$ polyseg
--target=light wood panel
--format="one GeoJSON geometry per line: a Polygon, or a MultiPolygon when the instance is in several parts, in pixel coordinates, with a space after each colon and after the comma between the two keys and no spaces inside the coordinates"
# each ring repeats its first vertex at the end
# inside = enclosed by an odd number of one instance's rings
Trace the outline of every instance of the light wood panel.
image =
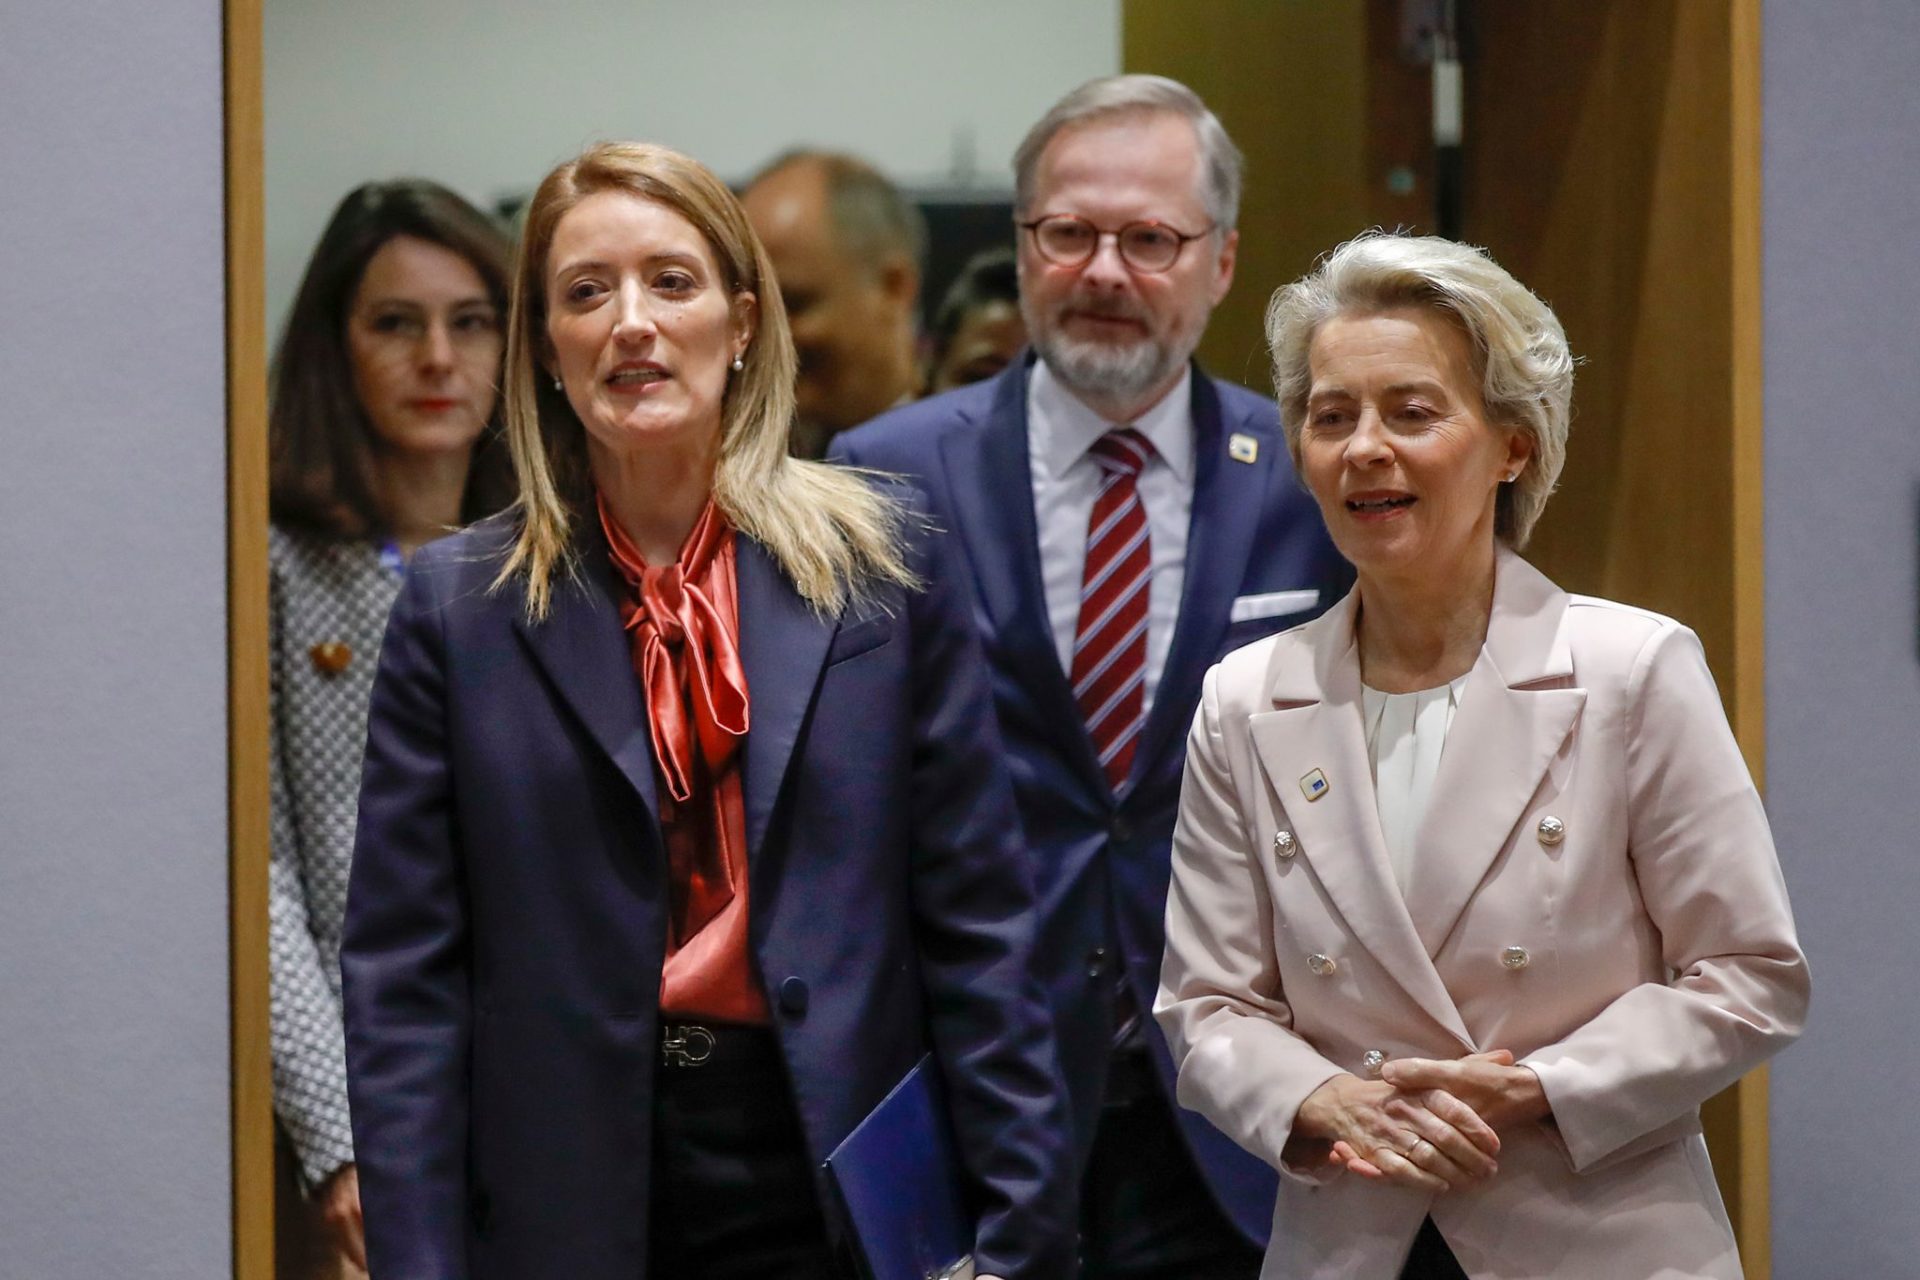
{"type": "Polygon", "coordinates": [[[1733,608],[1731,61],[1726,5],[1647,0],[1625,7],[1551,0],[1535,5],[1480,4],[1473,7],[1473,64],[1469,84],[1466,231],[1554,306],[1584,364],[1577,381],[1575,424],[1565,478],[1536,535],[1531,556],[1568,588],[1626,600],[1681,617],[1700,632],[1724,690],[1735,680],[1733,608]]]}
{"type": "Polygon", "coordinates": [[[1358,4],[1273,3],[1269,0],[1212,0],[1201,6],[1182,0],[1127,0],[1123,7],[1123,65],[1128,71],[1160,73],[1192,86],[1205,98],[1247,157],[1247,177],[1239,221],[1241,235],[1235,285],[1213,316],[1198,356],[1212,373],[1249,386],[1270,390],[1271,378],[1263,337],[1264,308],[1273,289],[1307,271],[1316,256],[1370,223],[1367,174],[1368,16],[1358,4]]]}
{"type": "Polygon", "coordinates": [[[1263,337],[1264,308],[1275,289],[1309,271],[1316,259],[1340,242],[1371,227],[1432,231],[1431,97],[1426,67],[1401,55],[1399,4],[1353,0],[1338,3],[1262,0],[1126,0],[1123,6],[1123,66],[1129,71],[1167,75],[1199,90],[1246,156],[1246,181],[1240,216],[1241,239],[1235,287],[1214,314],[1198,354],[1210,371],[1257,389],[1270,389],[1270,368],[1263,337]]]}
{"type": "MultiPolygon", "coordinates": [[[[1642,0],[1629,6],[1550,0],[1524,6],[1486,0],[1470,5],[1465,232],[1554,305],[1583,364],[1565,478],[1534,539],[1529,557],[1567,588],[1623,600],[1678,617],[1699,633],[1749,763],[1761,777],[1762,696],[1759,260],[1759,60],[1757,3],[1642,0]]],[[[1751,1278],[1769,1275],[1766,1075],[1762,1069],[1702,1109],[1715,1164],[1751,1278]]]]}
{"type": "MultiPolygon", "coordinates": [[[[1679,617],[1699,632],[1750,766],[1763,777],[1763,680],[1759,129],[1759,0],[1639,0],[1627,5],[1586,0],[1460,0],[1467,82],[1463,231],[1554,305],[1583,364],[1566,473],[1528,555],[1566,588],[1624,600],[1679,617]]],[[[1260,310],[1271,288],[1301,274],[1319,252],[1370,224],[1431,228],[1428,76],[1401,59],[1399,0],[1260,3],[1129,0],[1123,7],[1125,68],[1171,75],[1193,86],[1214,107],[1249,157],[1239,283],[1214,320],[1201,356],[1215,371],[1261,388],[1267,379],[1258,351],[1260,310]],[[1410,196],[1387,191],[1386,172],[1402,166],[1416,179],[1410,196]]],[[[1710,1144],[1750,1278],[1770,1274],[1766,1074],[1761,1069],[1704,1109],[1710,1144]]]]}
{"type": "Polygon", "coordinates": [[[236,1280],[273,1280],[273,1149],[268,1017],[267,870],[269,857],[268,520],[263,161],[260,0],[226,0],[224,10],[228,417],[228,530],[231,1066],[232,1080],[233,1275],[236,1280]]]}

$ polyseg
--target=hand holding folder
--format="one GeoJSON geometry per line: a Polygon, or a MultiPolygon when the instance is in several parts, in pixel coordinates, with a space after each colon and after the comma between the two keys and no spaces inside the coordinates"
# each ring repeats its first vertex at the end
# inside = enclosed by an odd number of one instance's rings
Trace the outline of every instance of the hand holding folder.
{"type": "Polygon", "coordinates": [[[967,1209],[962,1170],[951,1131],[945,1093],[936,1064],[926,1055],[827,1157],[826,1168],[843,1208],[868,1280],[975,1280],[971,1252],[975,1223],[967,1209]]]}

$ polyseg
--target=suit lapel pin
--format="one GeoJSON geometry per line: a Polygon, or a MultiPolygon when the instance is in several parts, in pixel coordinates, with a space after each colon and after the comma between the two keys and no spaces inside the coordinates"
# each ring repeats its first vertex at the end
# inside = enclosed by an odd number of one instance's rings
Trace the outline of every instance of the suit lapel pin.
{"type": "Polygon", "coordinates": [[[337,641],[328,641],[311,646],[310,658],[317,671],[326,676],[337,676],[346,670],[352,659],[352,650],[347,644],[337,641]]]}
{"type": "Polygon", "coordinates": [[[1300,782],[1302,790],[1309,802],[1316,801],[1329,792],[1330,785],[1323,771],[1316,767],[1301,777],[1300,782]]]}
{"type": "Polygon", "coordinates": [[[1255,437],[1242,433],[1236,433],[1230,436],[1228,443],[1229,456],[1235,461],[1250,464],[1257,461],[1259,444],[1255,437]]]}

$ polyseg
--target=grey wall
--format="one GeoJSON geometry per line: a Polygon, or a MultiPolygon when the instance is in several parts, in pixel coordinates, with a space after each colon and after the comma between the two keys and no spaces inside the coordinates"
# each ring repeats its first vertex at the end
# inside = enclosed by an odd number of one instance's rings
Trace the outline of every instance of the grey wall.
{"type": "Polygon", "coordinates": [[[220,16],[219,0],[69,1],[59,4],[0,3],[0,531],[0,1276],[24,1280],[217,1277],[230,1271],[225,632],[224,383],[220,16]]]}
{"type": "MultiPolygon", "coordinates": [[[[229,1268],[220,11],[217,0],[9,2],[0,7],[0,282],[0,865],[0,1273],[10,1278],[217,1277],[229,1268]]],[[[1920,1115],[1908,1084],[1920,959],[1920,323],[1920,105],[1909,67],[1920,46],[1920,9],[1903,0],[1765,6],[1765,137],[1769,803],[1817,984],[1812,1029],[1773,1071],[1776,1276],[1910,1277],[1920,1253],[1920,1206],[1905,1168],[1920,1148],[1920,1115]]]]}
{"type": "Polygon", "coordinates": [[[477,4],[465,0],[264,0],[268,316],[276,335],[304,264],[335,203],[361,181],[410,174],[435,178],[485,206],[502,195],[527,194],[549,168],[596,139],[639,137],[684,149],[730,180],[743,180],[779,151],[801,142],[856,151],[905,184],[1011,190],[1011,153],[1027,127],[1066,89],[1120,69],[1120,0],[723,0],[549,0],[541,4],[477,4]]]}
{"type": "Polygon", "coordinates": [[[1902,1280],[1920,1273],[1920,1206],[1911,1167],[1920,1150],[1920,1113],[1911,1079],[1920,991],[1920,380],[1920,112],[1911,66],[1920,49],[1920,7],[1907,0],[1777,0],[1764,6],[1764,113],[1768,800],[1814,978],[1813,1018],[1805,1041],[1778,1060],[1772,1077],[1775,1276],[1902,1280]]]}

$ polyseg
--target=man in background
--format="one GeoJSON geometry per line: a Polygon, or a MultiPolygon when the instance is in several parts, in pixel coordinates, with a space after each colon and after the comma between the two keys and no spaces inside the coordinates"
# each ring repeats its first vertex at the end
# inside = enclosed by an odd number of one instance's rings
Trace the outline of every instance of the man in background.
{"type": "Polygon", "coordinates": [[[1206,670],[1226,652],[1322,612],[1352,581],[1290,465],[1273,400],[1205,375],[1191,360],[1213,310],[1233,282],[1242,160],[1217,119],[1187,87],[1159,77],[1129,75],[1094,81],[1066,96],[1030,131],[1015,157],[1020,300],[1033,350],[996,378],[924,400],[839,437],[835,453],[849,462],[913,476],[964,550],[1040,902],[1036,963],[1053,1005],[1082,1175],[1081,1250],[1085,1280],[1251,1280],[1258,1272],[1276,1196],[1275,1172],[1175,1102],[1171,1056],[1149,1016],[1160,976],[1172,835],[1187,738],[1206,670]]]}
{"type": "Polygon", "coordinates": [[[771,256],[789,317],[799,360],[794,454],[820,458],[833,434],[867,420],[917,393],[916,314],[926,242],[925,222],[917,208],[871,165],[849,155],[796,149],[777,158],[749,183],[742,197],[745,210],[771,256]]]}
{"type": "Polygon", "coordinates": [[[1020,312],[1016,256],[1011,248],[994,248],[981,251],[969,260],[947,290],[928,330],[927,394],[935,394],[996,376],[1015,360],[1027,344],[1026,324],[1020,312]]]}

